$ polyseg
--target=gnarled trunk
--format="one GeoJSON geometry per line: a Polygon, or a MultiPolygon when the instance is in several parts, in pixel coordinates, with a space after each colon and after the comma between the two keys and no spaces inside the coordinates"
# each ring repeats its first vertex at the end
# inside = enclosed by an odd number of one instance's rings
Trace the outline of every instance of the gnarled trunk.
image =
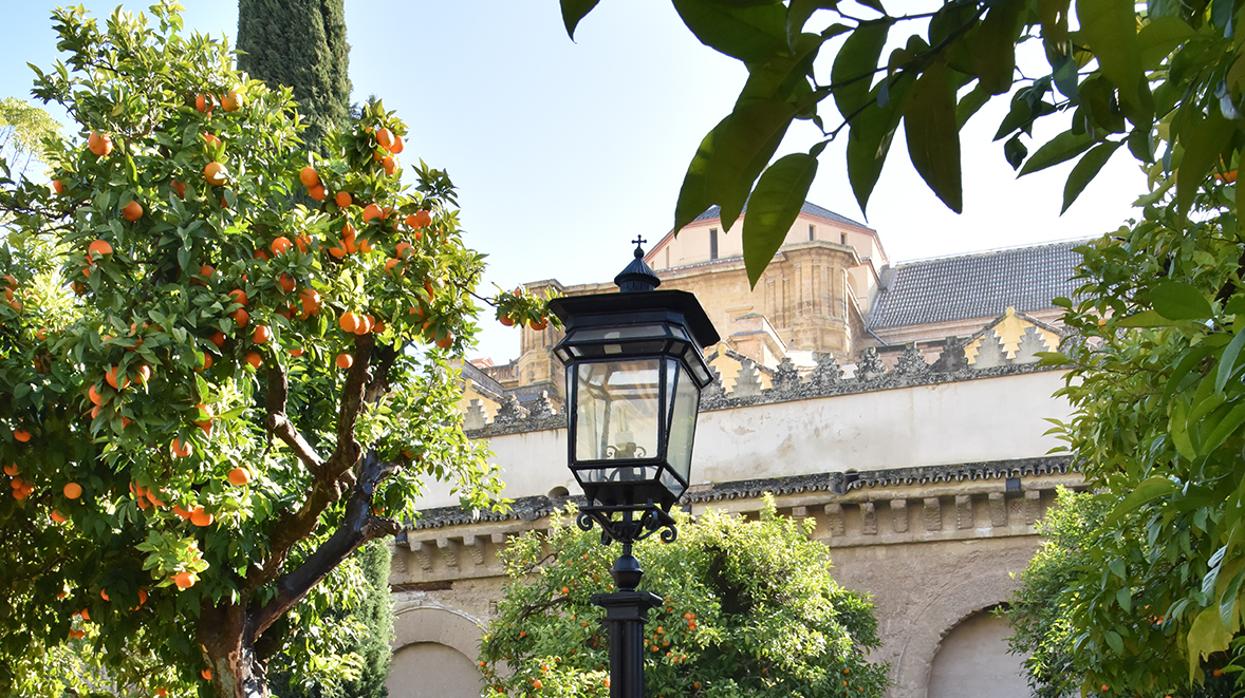
{"type": "Polygon", "coordinates": [[[208,607],[206,603],[199,620],[198,638],[206,657],[213,687],[220,698],[265,698],[269,696],[265,668],[256,651],[250,636],[248,617],[244,608],[237,606],[208,607]]]}

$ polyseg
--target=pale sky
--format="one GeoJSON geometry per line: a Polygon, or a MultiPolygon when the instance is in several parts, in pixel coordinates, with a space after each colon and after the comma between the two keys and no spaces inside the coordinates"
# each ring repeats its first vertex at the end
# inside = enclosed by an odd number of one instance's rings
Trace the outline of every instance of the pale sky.
{"type": "MultiPolygon", "coordinates": [[[[346,0],[351,75],[356,102],[374,93],[409,124],[405,161],[421,158],[449,172],[459,189],[467,244],[489,255],[488,280],[509,288],[521,282],[553,278],[569,284],[610,279],[630,260],[629,240],[639,234],[654,242],[669,229],[680,182],[701,137],[729,110],[746,75],[740,64],[700,44],[685,28],[667,0],[606,0],[581,24],[574,44],[565,35],[556,0],[346,0]]],[[[991,137],[1007,106],[1002,103],[984,108],[963,131],[964,214],[952,214],[931,194],[909,163],[900,131],[866,216],[858,208],[847,181],[842,143],[826,149],[809,200],[874,227],[893,261],[1096,235],[1116,228],[1131,215],[1130,204],[1145,185],[1126,150],[1121,149],[1066,215],[1058,215],[1069,164],[1017,180],[991,137]]],[[[0,31],[0,96],[29,97],[31,77],[26,61],[47,67],[57,57],[49,15],[56,2],[6,0],[0,31]]],[[[184,0],[187,28],[234,37],[238,5],[231,0],[184,0]]],[[[486,315],[477,354],[502,362],[518,355],[517,331],[503,327],[486,315]]],[[[819,135],[811,125],[798,123],[777,155],[807,148],[819,135]]],[[[105,17],[118,1],[84,2],[95,16],[105,17]]],[[[836,113],[828,100],[822,110],[829,123],[836,113]]],[[[128,9],[143,9],[150,3],[123,1],[128,9]]]]}

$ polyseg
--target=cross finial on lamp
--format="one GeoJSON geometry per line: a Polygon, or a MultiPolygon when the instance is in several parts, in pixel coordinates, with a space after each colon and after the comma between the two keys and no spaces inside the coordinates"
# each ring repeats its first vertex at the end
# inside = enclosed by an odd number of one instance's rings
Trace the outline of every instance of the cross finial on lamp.
{"type": "Polygon", "coordinates": [[[641,246],[648,241],[640,236],[637,236],[636,240],[631,241],[637,246],[634,252],[634,256],[638,259],[644,257],[644,252],[641,246]]]}

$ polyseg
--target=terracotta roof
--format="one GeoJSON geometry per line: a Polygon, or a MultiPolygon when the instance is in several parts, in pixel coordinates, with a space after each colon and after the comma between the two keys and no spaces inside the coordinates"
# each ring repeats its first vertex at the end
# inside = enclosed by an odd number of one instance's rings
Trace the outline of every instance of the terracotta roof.
{"type": "MultiPolygon", "coordinates": [[[[820,217],[863,228],[868,228],[869,226],[846,217],[818,205],[805,201],[801,208],[801,213],[820,217]]],[[[693,222],[720,218],[720,206],[713,205],[703,213],[696,217],[693,222]]],[[[747,207],[746,202],[742,212],[746,213],[747,207]]]]}
{"type": "Polygon", "coordinates": [[[899,264],[883,272],[883,289],[876,299],[867,323],[870,330],[979,318],[998,317],[1011,306],[1021,313],[1051,308],[1054,297],[1073,295],[1075,287],[1072,277],[1080,256],[1075,250],[1084,240],[1056,243],[916,261],[899,264]]]}

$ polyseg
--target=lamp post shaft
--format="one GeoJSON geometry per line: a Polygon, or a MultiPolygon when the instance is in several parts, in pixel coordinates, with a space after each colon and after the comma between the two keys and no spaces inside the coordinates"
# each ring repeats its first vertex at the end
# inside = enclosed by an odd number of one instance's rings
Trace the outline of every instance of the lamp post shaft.
{"type": "Polygon", "coordinates": [[[610,698],[644,698],[644,675],[643,668],[645,644],[644,627],[649,609],[660,606],[663,602],[662,598],[649,592],[635,590],[643,574],[636,559],[631,553],[631,543],[624,543],[623,553],[615,563],[611,573],[618,587],[617,591],[607,594],[597,594],[592,597],[593,603],[604,608],[607,614],[604,620],[608,633],[610,664],[610,698]]]}

